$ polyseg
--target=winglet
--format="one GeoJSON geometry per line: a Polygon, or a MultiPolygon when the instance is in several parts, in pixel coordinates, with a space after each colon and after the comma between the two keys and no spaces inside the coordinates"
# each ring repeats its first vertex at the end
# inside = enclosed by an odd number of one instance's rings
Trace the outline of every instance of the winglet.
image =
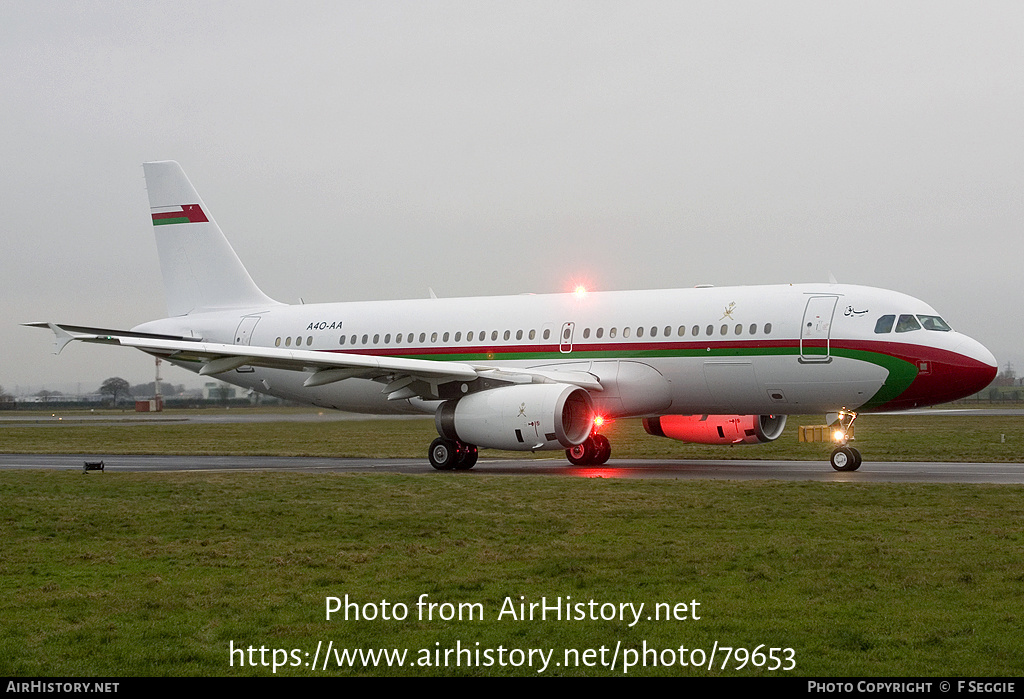
{"type": "Polygon", "coordinates": [[[59,355],[63,349],[68,344],[74,340],[74,337],[68,332],[64,330],[54,323],[46,323],[46,325],[50,330],[54,332],[55,337],[53,354],[59,355]]]}

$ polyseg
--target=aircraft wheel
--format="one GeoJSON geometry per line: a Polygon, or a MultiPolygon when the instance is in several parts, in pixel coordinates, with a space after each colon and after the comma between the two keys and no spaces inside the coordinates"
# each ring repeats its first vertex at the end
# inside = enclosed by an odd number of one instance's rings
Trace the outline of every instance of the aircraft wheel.
{"type": "Polygon", "coordinates": [[[589,436],[585,441],[578,445],[566,449],[566,457],[574,466],[591,465],[596,454],[596,450],[593,439],[589,436]]]}
{"type": "Polygon", "coordinates": [[[603,435],[597,434],[592,437],[595,444],[596,451],[593,463],[596,465],[600,465],[606,463],[610,457],[611,451],[610,441],[603,435]]]}
{"type": "Polygon", "coordinates": [[[458,449],[458,457],[454,465],[455,470],[469,470],[474,466],[478,458],[478,448],[474,445],[464,444],[458,441],[457,445],[458,449]]]}
{"type": "Polygon", "coordinates": [[[458,444],[453,440],[440,437],[432,442],[428,451],[428,457],[431,464],[436,470],[450,470],[454,468],[458,460],[458,444]]]}
{"type": "Polygon", "coordinates": [[[830,462],[833,468],[838,471],[855,471],[860,465],[861,461],[859,451],[848,447],[838,447],[831,453],[830,462]]]}
{"type": "Polygon", "coordinates": [[[860,452],[855,448],[850,447],[849,450],[853,453],[855,461],[853,467],[849,470],[858,470],[862,463],[862,456],[860,452]]]}

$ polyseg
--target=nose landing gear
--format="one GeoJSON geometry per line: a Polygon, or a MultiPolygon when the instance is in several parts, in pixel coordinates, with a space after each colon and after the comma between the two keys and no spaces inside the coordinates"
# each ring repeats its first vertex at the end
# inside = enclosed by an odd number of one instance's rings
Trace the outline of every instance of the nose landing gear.
{"type": "Polygon", "coordinates": [[[838,415],[838,427],[833,438],[837,444],[830,457],[830,464],[836,471],[856,471],[862,463],[862,457],[859,451],[855,448],[848,446],[848,442],[852,439],[852,425],[857,416],[854,411],[841,410],[838,415]]]}

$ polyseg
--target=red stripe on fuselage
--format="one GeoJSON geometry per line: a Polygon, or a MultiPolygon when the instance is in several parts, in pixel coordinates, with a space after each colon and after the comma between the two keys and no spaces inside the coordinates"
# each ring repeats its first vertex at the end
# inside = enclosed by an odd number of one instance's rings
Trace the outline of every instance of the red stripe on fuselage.
{"type": "MultiPolygon", "coordinates": [[[[996,376],[997,368],[955,352],[923,345],[867,340],[833,340],[828,344],[833,351],[847,350],[886,355],[909,363],[918,371],[910,385],[896,398],[871,409],[872,411],[906,409],[949,402],[979,392],[996,376]]],[[[558,357],[537,357],[537,361],[573,360],[575,355],[592,352],[629,353],[685,351],[711,351],[786,348],[793,350],[793,356],[799,356],[800,344],[796,339],[777,340],[728,340],[677,342],[575,343],[572,352],[560,353],[558,344],[531,345],[492,345],[421,347],[412,345],[369,349],[337,349],[330,352],[380,356],[469,355],[492,355],[497,361],[510,354],[558,354],[558,357]]],[[[827,347],[824,340],[805,340],[802,347],[821,349],[827,347]]],[[[627,360],[643,361],[644,356],[623,358],[627,360]]],[[[587,361],[592,358],[579,356],[578,361],[587,361]]]]}
{"type": "Polygon", "coordinates": [[[844,349],[880,352],[915,365],[918,372],[911,384],[896,398],[871,409],[873,411],[908,409],[944,403],[975,394],[990,384],[997,374],[998,368],[957,352],[926,346],[889,342],[855,341],[842,341],[841,345],[844,349]]]}

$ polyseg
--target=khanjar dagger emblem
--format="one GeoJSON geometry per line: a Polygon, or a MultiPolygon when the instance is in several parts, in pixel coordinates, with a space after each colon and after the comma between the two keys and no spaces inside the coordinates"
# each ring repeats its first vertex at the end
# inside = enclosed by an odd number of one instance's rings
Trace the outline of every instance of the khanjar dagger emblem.
{"type": "Polygon", "coordinates": [[[727,318],[734,320],[732,313],[735,310],[736,304],[735,302],[732,302],[725,308],[723,316],[719,319],[721,320],[727,318]]]}

